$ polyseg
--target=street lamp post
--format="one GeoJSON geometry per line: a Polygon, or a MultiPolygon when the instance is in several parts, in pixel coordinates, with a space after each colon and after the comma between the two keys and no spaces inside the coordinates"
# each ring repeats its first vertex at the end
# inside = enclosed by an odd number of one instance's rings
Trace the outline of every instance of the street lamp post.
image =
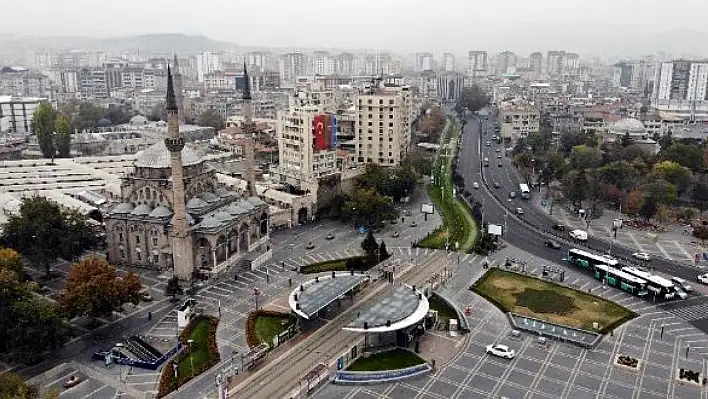
{"type": "Polygon", "coordinates": [[[261,294],[260,290],[258,288],[254,288],[253,294],[255,301],[255,309],[258,310],[259,308],[259,297],[261,294]]]}
{"type": "Polygon", "coordinates": [[[188,342],[190,350],[190,361],[192,377],[194,377],[195,373],[194,371],[193,356],[193,346],[194,340],[190,339],[186,342],[188,342]]]}

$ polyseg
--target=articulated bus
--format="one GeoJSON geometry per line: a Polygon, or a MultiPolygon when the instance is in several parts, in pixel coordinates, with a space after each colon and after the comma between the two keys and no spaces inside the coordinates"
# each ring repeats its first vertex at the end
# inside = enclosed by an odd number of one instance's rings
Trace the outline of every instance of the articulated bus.
{"type": "Polygon", "coordinates": [[[528,185],[526,184],[520,184],[519,186],[522,200],[523,199],[529,199],[530,197],[530,190],[528,185]]]}
{"type": "Polygon", "coordinates": [[[617,269],[615,269],[606,265],[596,265],[594,274],[596,279],[604,282],[608,285],[618,288],[624,291],[637,296],[642,297],[648,295],[647,286],[647,281],[617,269]]]}
{"type": "Polygon", "coordinates": [[[676,293],[676,288],[672,282],[658,275],[653,275],[650,273],[639,269],[635,267],[628,266],[621,269],[624,272],[631,275],[646,281],[647,285],[646,286],[647,290],[654,294],[656,296],[662,296],[666,299],[671,299],[675,297],[676,293]]]}
{"type": "Polygon", "coordinates": [[[568,251],[567,258],[568,262],[575,265],[592,271],[599,265],[606,265],[610,267],[616,268],[619,264],[617,260],[608,256],[598,255],[579,249],[573,248],[568,251]]]}

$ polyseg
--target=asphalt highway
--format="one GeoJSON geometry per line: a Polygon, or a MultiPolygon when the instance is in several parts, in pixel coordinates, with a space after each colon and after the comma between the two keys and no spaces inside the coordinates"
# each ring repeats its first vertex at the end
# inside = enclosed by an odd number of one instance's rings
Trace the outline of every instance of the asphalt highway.
{"type": "MultiPolygon", "coordinates": [[[[502,239],[512,245],[554,263],[561,264],[569,248],[580,247],[569,239],[568,232],[556,232],[551,228],[556,222],[541,210],[532,205],[531,201],[520,198],[519,191],[520,180],[511,163],[511,157],[506,155],[503,144],[498,144],[491,138],[494,134],[494,119],[490,115],[486,121],[475,116],[468,119],[463,132],[457,168],[459,174],[464,178],[465,190],[470,193],[469,201],[482,204],[483,222],[505,226],[502,239]],[[544,245],[550,238],[561,244],[561,249],[551,249],[544,245]],[[520,218],[515,214],[516,208],[523,208],[523,214],[520,218]],[[485,167],[482,162],[484,157],[489,157],[489,166],[485,167]],[[515,191],[518,195],[513,199],[509,198],[510,191],[515,191]],[[499,184],[499,188],[494,188],[494,182],[499,184]],[[474,188],[474,183],[478,184],[479,188],[474,188]],[[490,140],[490,146],[485,144],[490,140]]],[[[630,256],[638,250],[624,247],[596,237],[590,236],[584,245],[594,252],[607,252],[611,247],[611,254],[623,263],[642,264],[630,256]]],[[[693,267],[655,258],[647,264],[661,272],[693,281],[698,273],[693,267]]]]}

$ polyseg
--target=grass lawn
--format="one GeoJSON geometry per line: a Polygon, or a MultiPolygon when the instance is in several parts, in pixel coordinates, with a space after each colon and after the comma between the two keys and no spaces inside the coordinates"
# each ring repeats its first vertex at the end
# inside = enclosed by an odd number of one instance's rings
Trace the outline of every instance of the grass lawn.
{"type": "Polygon", "coordinates": [[[294,319],[286,316],[280,317],[268,315],[257,315],[255,322],[255,330],[258,341],[267,343],[271,346],[273,342],[273,338],[289,328],[294,323],[294,319]]]}
{"type": "Polygon", "coordinates": [[[183,383],[194,375],[199,375],[198,371],[204,363],[208,363],[210,359],[209,343],[208,342],[211,323],[206,318],[197,323],[189,336],[194,342],[192,345],[192,352],[191,356],[186,356],[179,364],[178,371],[179,381],[183,383]],[[194,366],[194,373],[192,369],[192,361],[194,366]]]}
{"type": "Polygon", "coordinates": [[[429,299],[430,309],[438,311],[438,315],[440,319],[446,323],[448,323],[450,319],[457,319],[458,317],[456,312],[443,301],[433,294],[429,299]]]}
{"type": "Polygon", "coordinates": [[[337,259],[335,260],[328,261],[305,265],[300,268],[300,272],[304,274],[308,274],[325,272],[332,271],[346,271],[346,259],[337,259]]]}
{"type": "Polygon", "coordinates": [[[435,248],[440,249],[444,248],[446,242],[453,246],[459,241],[459,250],[465,251],[472,247],[475,241],[477,233],[477,227],[471,211],[463,200],[453,197],[452,168],[452,161],[457,150],[457,142],[460,132],[459,124],[451,117],[448,126],[443,135],[441,142],[443,148],[449,148],[439,155],[433,167],[433,174],[435,178],[435,185],[430,184],[426,187],[429,196],[441,213],[441,217],[444,225],[419,242],[419,246],[426,248],[435,248]]]}
{"type": "Polygon", "coordinates": [[[589,330],[593,330],[592,325],[594,321],[600,324],[600,333],[606,333],[638,315],[634,312],[617,304],[594,295],[572,289],[550,282],[496,268],[492,268],[479,280],[471,287],[473,291],[482,296],[506,312],[511,312],[536,318],[558,324],[589,330]]]}
{"type": "Polygon", "coordinates": [[[373,354],[367,358],[361,356],[346,369],[349,371],[380,371],[401,369],[410,367],[425,363],[425,360],[414,353],[403,349],[395,349],[395,350],[373,354]]]}

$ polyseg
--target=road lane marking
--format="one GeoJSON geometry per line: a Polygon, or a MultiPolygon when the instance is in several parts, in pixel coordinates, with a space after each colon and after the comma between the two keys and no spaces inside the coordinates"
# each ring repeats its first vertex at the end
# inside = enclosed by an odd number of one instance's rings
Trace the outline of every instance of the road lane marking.
{"type": "Polygon", "coordinates": [[[675,241],[672,241],[675,246],[685,255],[687,260],[693,260],[692,254],[685,250],[685,249],[680,243],[674,240],[675,241]]]}
{"type": "Polygon", "coordinates": [[[674,260],[666,250],[657,242],[656,244],[655,242],[656,247],[659,249],[666,259],[673,261],[674,260]]]}

